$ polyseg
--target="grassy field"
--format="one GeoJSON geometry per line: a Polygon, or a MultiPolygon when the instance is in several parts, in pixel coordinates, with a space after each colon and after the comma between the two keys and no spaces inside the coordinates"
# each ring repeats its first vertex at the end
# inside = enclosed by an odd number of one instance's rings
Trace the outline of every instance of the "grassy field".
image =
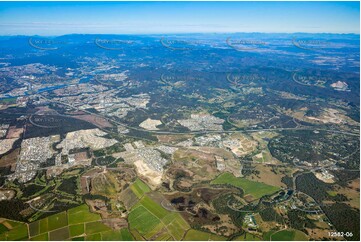
{"type": "Polygon", "coordinates": [[[275,233],[271,235],[271,240],[274,241],[307,241],[308,239],[306,235],[302,232],[298,230],[290,229],[286,230],[282,230],[275,233]]]}
{"type": "Polygon", "coordinates": [[[147,196],[145,196],[140,200],[140,204],[146,208],[149,211],[157,217],[157,218],[162,219],[169,214],[169,211],[165,209],[159,204],[154,201],[147,196]]]}
{"type": "MultiPolygon", "coordinates": [[[[132,209],[128,217],[130,226],[132,233],[126,228],[118,230],[113,230],[101,222],[100,215],[91,213],[86,205],[82,205],[68,210],[28,224],[9,220],[4,220],[0,225],[0,240],[27,240],[36,241],[59,240],[57,241],[72,240],[76,241],[83,240],[129,241],[135,239],[142,240],[145,238],[148,240],[181,240],[185,237],[194,240],[225,240],[226,238],[213,234],[195,230],[191,230],[188,224],[179,213],[169,211],[165,209],[159,204],[146,195],[143,194],[141,199],[132,209]]],[[[140,191],[145,191],[144,187],[140,191]]]]}
{"type": "Polygon", "coordinates": [[[97,233],[111,230],[111,228],[103,224],[102,222],[98,221],[93,221],[95,222],[86,223],[85,226],[85,232],[88,236],[88,234],[93,234],[97,233]]]}
{"type": "Polygon", "coordinates": [[[146,193],[151,191],[149,187],[139,179],[137,178],[135,182],[131,185],[131,189],[138,198],[140,198],[146,193]]]}
{"type": "Polygon", "coordinates": [[[252,157],[252,160],[256,162],[261,163],[268,162],[272,160],[272,158],[271,154],[267,151],[263,150],[264,151],[260,151],[262,152],[252,157]]]}
{"type": "Polygon", "coordinates": [[[99,220],[101,218],[99,214],[90,213],[89,210],[88,206],[84,204],[84,205],[79,206],[71,209],[67,211],[68,217],[69,225],[82,223],[91,222],[99,220]]]}
{"type": "Polygon", "coordinates": [[[0,104],[5,104],[7,105],[11,104],[15,104],[16,102],[17,97],[16,99],[16,97],[13,97],[9,98],[1,98],[0,100],[0,104]]]}
{"type": "Polygon", "coordinates": [[[139,241],[143,241],[145,240],[139,232],[135,229],[131,229],[130,231],[133,236],[135,239],[135,240],[139,241]]]}
{"type": "Polygon", "coordinates": [[[84,224],[77,224],[75,225],[70,225],[69,228],[70,236],[73,237],[79,236],[83,234],[84,234],[85,230],[84,228],[84,224]]]}
{"type": "Polygon", "coordinates": [[[141,205],[134,209],[129,215],[128,220],[131,225],[131,227],[135,228],[139,233],[144,235],[150,232],[156,225],[160,223],[160,220],[146,209],[146,208],[141,205]]]}
{"type": "Polygon", "coordinates": [[[120,240],[127,241],[129,241],[134,240],[132,235],[128,229],[122,229],[120,230],[121,238],[120,240]]]}
{"type": "Polygon", "coordinates": [[[184,239],[186,241],[206,241],[210,240],[217,241],[225,241],[227,238],[213,234],[205,232],[192,229],[188,231],[184,239]]]}
{"type": "Polygon", "coordinates": [[[49,240],[49,238],[48,233],[44,233],[42,234],[31,238],[32,241],[45,241],[49,240]]]}
{"type": "Polygon", "coordinates": [[[31,237],[33,237],[39,234],[40,234],[40,223],[39,221],[35,221],[35,222],[29,224],[29,232],[31,237]]]}
{"type": "Polygon", "coordinates": [[[67,240],[70,236],[69,231],[69,227],[62,227],[64,228],[57,229],[49,232],[49,240],[54,241],[60,241],[67,240]]]}
{"type": "Polygon", "coordinates": [[[85,240],[94,241],[94,240],[99,241],[100,241],[102,237],[100,233],[96,233],[98,234],[94,234],[86,236],[85,240]]]}
{"type": "Polygon", "coordinates": [[[28,231],[27,224],[20,222],[10,220],[6,220],[1,223],[2,230],[0,233],[0,240],[12,240],[10,241],[19,240],[27,239],[28,237],[28,231]]]}
{"type": "Polygon", "coordinates": [[[245,233],[244,235],[239,236],[234,239],[234,241],[260,241],[261,239],[249,233],[245,233]]]}
{"type": "Polygon", "coordinates": [[[337,192],[335,191],[330,191],[332,190],[326,192],[328,193],[328,194],[333,197],[337,195],[337,192]]]}
{"type": "Polygon", "coordinates": [[[135,230],[142,236],[149,240],[158,240],[162,239],[166,240],[170,239],[175,240],[181,240],[185,233],[190,227],[180,214],[166,210],[159,204],[154,201],[145,194],[140,201],[133,207],[129,215],[128,220],[130,225],[131,231],[135,230]]]}
{"type": "Polygon", "coordinates": [[[48,229],[49,231],[64,227],[68,225],[67,213],[65,211],[63,212],[49,216],[48,218],[47,216],[48,224],[48,229]]]}
{"type": "Polygon", "coordinates": [[[0,224],[0,225],[0,233],[4,233],[5,232],[10,230],[5,226],[6,225],[0,224]]]}
{"type": "Polygon", "coordinates": [[[49,240],[55,240],[59,241],[70,240],[100,240],[104,237],[105,240],[133,240],[133,237],[127,228],[113,231],[112,229],[101,222],[101,218],[99,214],[94,214],[90,212],[88,206],[85,204],[68,210],[28,224],[9,220],[4,220],[0,225],[0,240],[29,240],[36,241],[40,240],[44,241],[49,240]]]}
{"type": "Polygon", "coordinates": [[[227,173],[223,173],[210,183],[213,184],[227,184],[240,188],[244,191],[245,195],[249,194],[256,199],[261,198],[262,196],[274,193],[279,190],[279,188],[274,186],[272,186],[259,182],[249,180],[245,178],[238,178],[233,175],[234,174],[227,173]]]}
{"type": "Polygon", "coordinates": [[[133,240],[133,238],[128,229],[122,229],[118,231],[110,231],[102,233],[102,240],[109,241],[128,241],[133,240]]]}

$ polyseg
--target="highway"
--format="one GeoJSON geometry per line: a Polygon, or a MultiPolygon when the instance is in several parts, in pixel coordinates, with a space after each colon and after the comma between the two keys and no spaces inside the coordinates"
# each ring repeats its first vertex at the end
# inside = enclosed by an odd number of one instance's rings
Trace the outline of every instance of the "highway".
{"type": "Polygon", "coordinates": [[[194,131],[180,132],[168,131],[150,130],[146,130],[141,128],[129,126],[123,123],[117,121],[111,118],[95,113],[86,110],[80,109],[70,104],[64,102],[58,101],[54,101],[47,98],[40,94],[37,94],[41,97],[47,101],[50,102],[56,103],[67,106],[80,111],[105,119],[128,129],[133,130],[155,134],[168,135],[179,135],[194,134],[227,133],[248,133],[252,132],[271,131],[297,130],[308,130],[323,131],[332,133],[336,133],[354,136],[360,136],[360,134],[351,132],[335,130],[331,129],[325,129],[314,127],[306,127],[284,128],[271,128],[255,129],[233,130],[206,130],[194,131]]]}

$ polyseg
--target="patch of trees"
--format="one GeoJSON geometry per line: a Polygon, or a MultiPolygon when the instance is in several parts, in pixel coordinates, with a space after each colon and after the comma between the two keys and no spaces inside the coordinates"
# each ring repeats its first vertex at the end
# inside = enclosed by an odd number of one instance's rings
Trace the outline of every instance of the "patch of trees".
{"type": "Polygon", "coordinates": [[[86,148],[82,147],[84,148],[76,148],[70,149],[68,153],[71,154],[75,154],[81,152],[86,152],[87,154],[88,159],[90,156],[90,150],[87,146],[86,148]]]}
{"type": "Polygon", "coordinates": [[[126,151],[125,150],[125,149],[122,144],[118,143],[114,144],[113,146],[107,147],[104,149],[110,154],[120,152],[126,151]]]}
{"type": "Polygon", "coordinates": [[[293,181],[292,177],[285,175],[287,176],[285,176],[281,178],[281,182],[285,184],[287,187],[287,188],[292,189],[293,187],[293,181]]]}
{"type": "Polygon", "coordinates": [[[11,173],[11,166],[7,166],[5,167],[0,167],[0,175],[3,176],[7,175],[11,173]]]}
{"type": "Polygon", "coordinates": [[[92,194],[88,193],[88,194],[83,195],[83,199],[85,202],[86,198],[88,200],[95,200],[97,199],[102,200],[106,202],[110,201],[108,200],[110,199],[106,197],[101,195],[96,194],[92,194]]]}
{"type": "Polygon", "coordinates": [[[332,190],[332,186],[321,181],[317,179],[313,173],[309,173],[298,176],[296,180],[297,188],[298,190],[303,192],[309,195],[313,198],[318,202],[321,203],[323,200],[331,198],[327,192],[328,190],[332,190]]]}
{"type": "Polygon", "coordinates": [[[37,193],[38,192],[40,192],[43,188],[44,190],[44,186],[40,186],[35,184],[31,184],[27,186],[23,186],[25,187],[21,189],[23,193],[23,196],[28,197],[29,197],[37,193]]]}
{"type": "Polygon", "coordinates": [[[99,157],[106,156],[106,150],[104,149],[99,149],[101,150],[97,150],[93,151],[93,155],[96,157],[99,157]]]}
{"type": "Polygon", "coordinates": [[[72,178],[64,179],[62,183],[58,188],[58,189],[67,193],[70,194],[76,195],[77,193],[77,177],[70,177],[72,178]]]}
{"type": "Polygon", "coordinates": [[[6,200],[0,201],[0,217],[6,218],[14,220],[22,221],[26,221],[26,219],[19,213],[23,210],[29,207],[29,205],[25,203],[18,199],[13,199],[11,200],[6,200]]]}
{"type": "Polygon", "coordinates": [[[350,181],[360,177],[360,175],[359,171],[340,170],[339,170],[335,170],[337,171],[333,171],[333,173],[337,178],[337,183],[342,186],[346,186],[349,184],[346,184],[350,181]]]}
{"type": "Polygon", "coordinates": [[[103,157],[99,157],[92,160],[92,165],[105,165],[112,164],[115,160],[117,158],[115,158],[111,156],[107,156],[103,157]]]}
{"type": "Polygon", "coordinates": [[[358,241],[360,240],[360,210],[356,209],[353,208],[346,204],[342,203],[334,203],[334,204],[327,206],[323,207],[326,214],[331,221],[332,224],[336,227],[337,231],[346,233],[347,232],[352,232],[354,236],[350,237],[345,237],[347,240],[358,241]]]}
{"type": "Polygon", "coordinates": [[[283,221],[283,220],[282,216],[277,213],[273,208],[269,207],[260,211],[259,213],[262,219],[262,220],[267,221],[276,221],[278,223],[282,223],[283,221]]]}
{"type": "Polygon", "coordinates": [[[344,157],[348,156],[345,168],[358,169],[360,162],[359,152],[354,152],[359,149],[359,144],[356,140],[345,135],[335,134],[328,134],[322,131],[318,133],[315,133],[311,130],[304,130],[300,131],[283,131],[282,136],[278,136],[274,138],[268,143],[268,147],[273,157],[287,163],[292,163],[296,158],[301,161],[305,161],[313,163],[317,163],[322,160],[329,159],[339,160],[344,157]]]}
{"type": "Polygon", "coordinates": [[[183,178],[188,177],[186,172],[183,170],[177,170],[175,174],[175,179],[179,179],[183,178]]]}
{"type": "Polygon", "coordinates": [[[344,194],[337,194],[337,195],[333,197],[333,201],[340,202],[350,201],[349,200],[344,194]]]}
{"type": "Polygon", "coordinates": [[[40,167],[43,167],[41,168],[46,167],[55,166],[55,157],[52,157],[48,159],[47,158],[46,162],[42,163],[40,163],[40,167]]]}
{"type": "Polygon", "coordinates": [[[305,216],[307,216],[305,212],[298,210],[290,210],[287,215],[288,215],[290,226],[293,228],[304,232],[307,233],[307,230],[304,228],[312,228],[310,229],[317,228],[317,227],[312,220],[309,219],[305,216]]]}
{"type": "Polygon", "coordinates": [[[0,167],[0,186],[1,186],[5,183],[6,177],[3,176],[7,175],[11,173],[11,167],[9,166],[5,167],[0,167]]]}
{"type": "Polygon", "coordinates": [[[246,176],[247,177],[251,176],[252,175],[256,175],[254,176],[259,177],[260,171],[257,170],[255,166],[253,166],[250,164],[244,164],[244,166],[242,170],[242,175],[246,176]]]}
{"type": "Polygon", "coordinates": [[[243,223],[244,215],[245,217],[246,213],[244,213],[230,209],[228,206],[228,202],[232,199],[234,199],[232,194],[225,194],[227,195],[217,197],[212,203],[217,212],[217,213],[224,214],[228,214],[231,218],[234,224],[239,227],[242,227],[243,223]]]}

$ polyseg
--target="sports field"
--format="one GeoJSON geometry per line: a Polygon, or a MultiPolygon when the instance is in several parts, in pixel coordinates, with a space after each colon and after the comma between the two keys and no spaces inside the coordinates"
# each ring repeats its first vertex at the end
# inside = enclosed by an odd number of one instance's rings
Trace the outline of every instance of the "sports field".
{"type": "Polygon", "coordinates": [[[245,178],[235,177],[233,174],[229,173],[224,173],[220,175],[217,178],[211,182],[211,184],[228,184],[242,189],[246,195],[250,194],[253,198],[257,199],[260,198],[265,195],[272,194],[278,191],[280,189],[277,187],[269,185],[259,182],[249,180],[245,178]]]}

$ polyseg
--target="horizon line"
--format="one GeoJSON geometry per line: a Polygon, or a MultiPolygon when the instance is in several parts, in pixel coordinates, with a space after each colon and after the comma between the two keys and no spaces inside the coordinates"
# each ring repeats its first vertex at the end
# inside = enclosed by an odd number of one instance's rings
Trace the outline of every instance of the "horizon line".
{"type": "Polygon", "coordinates": [[[360,36],[360,32],[251,32],[244,31],[240,32],[165,32],[143,33],[70,33],[55,35],[41,35],[35,34],[31,35],[25,34],[0,34],[0,36],[5,37],[17,37],[15,36],[22,37],[20,36],[29,37],[37,36],[44,37],[58,37],[70,35],[135,35],[133,36],[140,35],[177,35],[181,34],[192,35],[202,34],[206,35],[215,34],[213,35],[228,34],[318,34],[341,35],[356,35],[360,36]]]}

